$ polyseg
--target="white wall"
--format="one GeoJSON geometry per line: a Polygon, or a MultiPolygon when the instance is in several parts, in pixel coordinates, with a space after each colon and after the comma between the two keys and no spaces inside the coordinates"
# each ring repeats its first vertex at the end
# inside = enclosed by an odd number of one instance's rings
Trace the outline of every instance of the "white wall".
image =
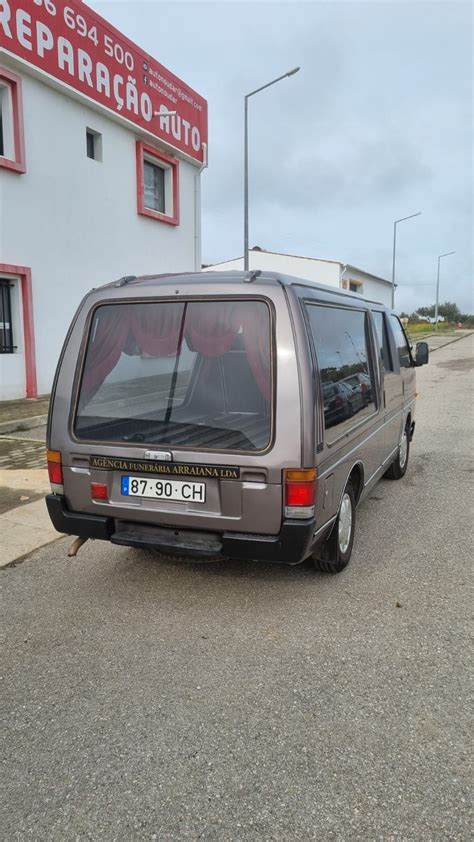
{"type": "MultiPolygon", "coordinates": [[[[336,288],[341,286],[340,282],[341,272],[344,268],[342,264],[336,262],[268,252],[261,252],[249,250],[249,268],[273,271],[294,276],[336,288]]],[[[381,280],[376,279],[361,271],[352,268],[344,270],[343,277],[347,284],[347,291],[351,280],[361,283],[361,295],[378,302],[391,306],[391,286],[381,280]]],[[[207,267],[204,271],[219,271],[236,270],[243,271],[243,257],[207,267]]]]}
{"type": "Polygon", "coordinates": [[[391,285],[354,268],[350,268],[344,272],[343,277],[348,283],[348,290],[350,281],[359,282],[362,286],[361,291],[361,295],[370,300],[376,301],[391,307],[391,285]]]}
{"type": "Polygon", "coordinates": [[[0,169],[0,262],[31,267],[35,325],[38,392],[49,392],[61,345],[71,319],[83,295],[92,288],[128,274],[193,271],[195,267],[195,226],[194,197],[196,166],[180,159],[180,225],[175,227],[137,214],[135,142],[139,135],[74,99],[58,92],[22,71],[24,119],[27,173],[20,175],[0,169]],[[103,162],[91,160],[86,155],[86,126],[102,134],[103,162]]]}
{"type": "MultiPolygon", "coordinates": [[[[261,252],[249,250],[249,268],[278,272],[290,275],[335,287],[339,287],[340,263],[261,251],[261,252]]],[[[205,271],[223,271],[237,269],[243,271],[244,257],[207,267],[205,271]]]]}

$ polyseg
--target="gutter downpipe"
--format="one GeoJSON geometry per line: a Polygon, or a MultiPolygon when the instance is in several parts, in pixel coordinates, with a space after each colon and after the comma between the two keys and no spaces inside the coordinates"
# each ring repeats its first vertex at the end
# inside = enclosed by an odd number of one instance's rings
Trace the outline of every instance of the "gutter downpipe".
{"type": "Polygon", "coordinates": [[[340,272],[339,283],[339,287],[342,288],[343,275],[344,275],[348,267],[348,264],[339,264],[340,272]]]}
{"type": "Polygon", "coordinates": [[[200,178],[203,171],[208,166],[207,151],[207,143],[202,143],[203,155],[203,161],[198,171],[194,177],[194,269],[197,273],[201,271],[201,222],[200,215],[201,205],[200,178]]]}

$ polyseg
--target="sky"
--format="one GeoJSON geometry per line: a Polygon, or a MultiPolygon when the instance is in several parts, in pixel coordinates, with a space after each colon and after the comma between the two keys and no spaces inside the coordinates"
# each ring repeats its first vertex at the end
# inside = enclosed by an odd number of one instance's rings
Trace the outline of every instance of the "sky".
{"type": "Polygon", "coordinates": [[[250,243],[266,249],[342,261],[391,279],[394,220],[421,211],[423,215],[397,225],[396,309],[410,312],[435,300],[438,254],[456,251],[441,261],[440,300],[456,301],[462,312],[474,312],[473,283],[473,121],[472,60],[473,7],[470,2],[413,0],[354,0],[318,2],[180,2],[88,0],[88,4],[207,99],[209,108],[209,166],[202,176],[202,262],[212,263],[243,255],[243,96],[297,65],[302,70],[249,100],[250,216],[250,243]]]}

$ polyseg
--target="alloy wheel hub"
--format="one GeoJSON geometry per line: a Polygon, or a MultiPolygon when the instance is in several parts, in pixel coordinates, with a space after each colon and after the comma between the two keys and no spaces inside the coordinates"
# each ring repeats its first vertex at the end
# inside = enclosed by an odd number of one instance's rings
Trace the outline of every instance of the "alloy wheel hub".
{"type": "Polygon", "coordinates": [[[339,515],[338,530],[338,537],[340,552],[344,555],[348,548],[350,541],[352,525],[352,503],[349,495],[346,491],[343,496],[339,515]]]}

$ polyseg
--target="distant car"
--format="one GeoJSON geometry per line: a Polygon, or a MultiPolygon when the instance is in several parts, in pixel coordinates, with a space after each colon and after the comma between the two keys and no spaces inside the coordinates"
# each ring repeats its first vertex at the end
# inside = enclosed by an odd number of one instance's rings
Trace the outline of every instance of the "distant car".
{"type": "Polygon", "coordinates": [[[418,321],[430,324],[435,324],[436,322],[440,323],[445,321],[444,317],[438,314],[437,321],[434,317],[430,317],[418,315],[418,321]]]}
{"type": "Polygon", "coordinates": [[[372,400],[372,391],[370,377],[366,374],[361,372],[345,378],[340,382],[347,385],[354,390],[359,392],[362,396],[364,407],[372,400]]]}
{"type": "Polygon", "coordinates": [[[365,406],[361,391],[353,388],[342,381],[336,383],[332,382],[323,384],[324,411],[325,423],[327,427],[335,425],[341,421],[349,418],[365,406]]]}

